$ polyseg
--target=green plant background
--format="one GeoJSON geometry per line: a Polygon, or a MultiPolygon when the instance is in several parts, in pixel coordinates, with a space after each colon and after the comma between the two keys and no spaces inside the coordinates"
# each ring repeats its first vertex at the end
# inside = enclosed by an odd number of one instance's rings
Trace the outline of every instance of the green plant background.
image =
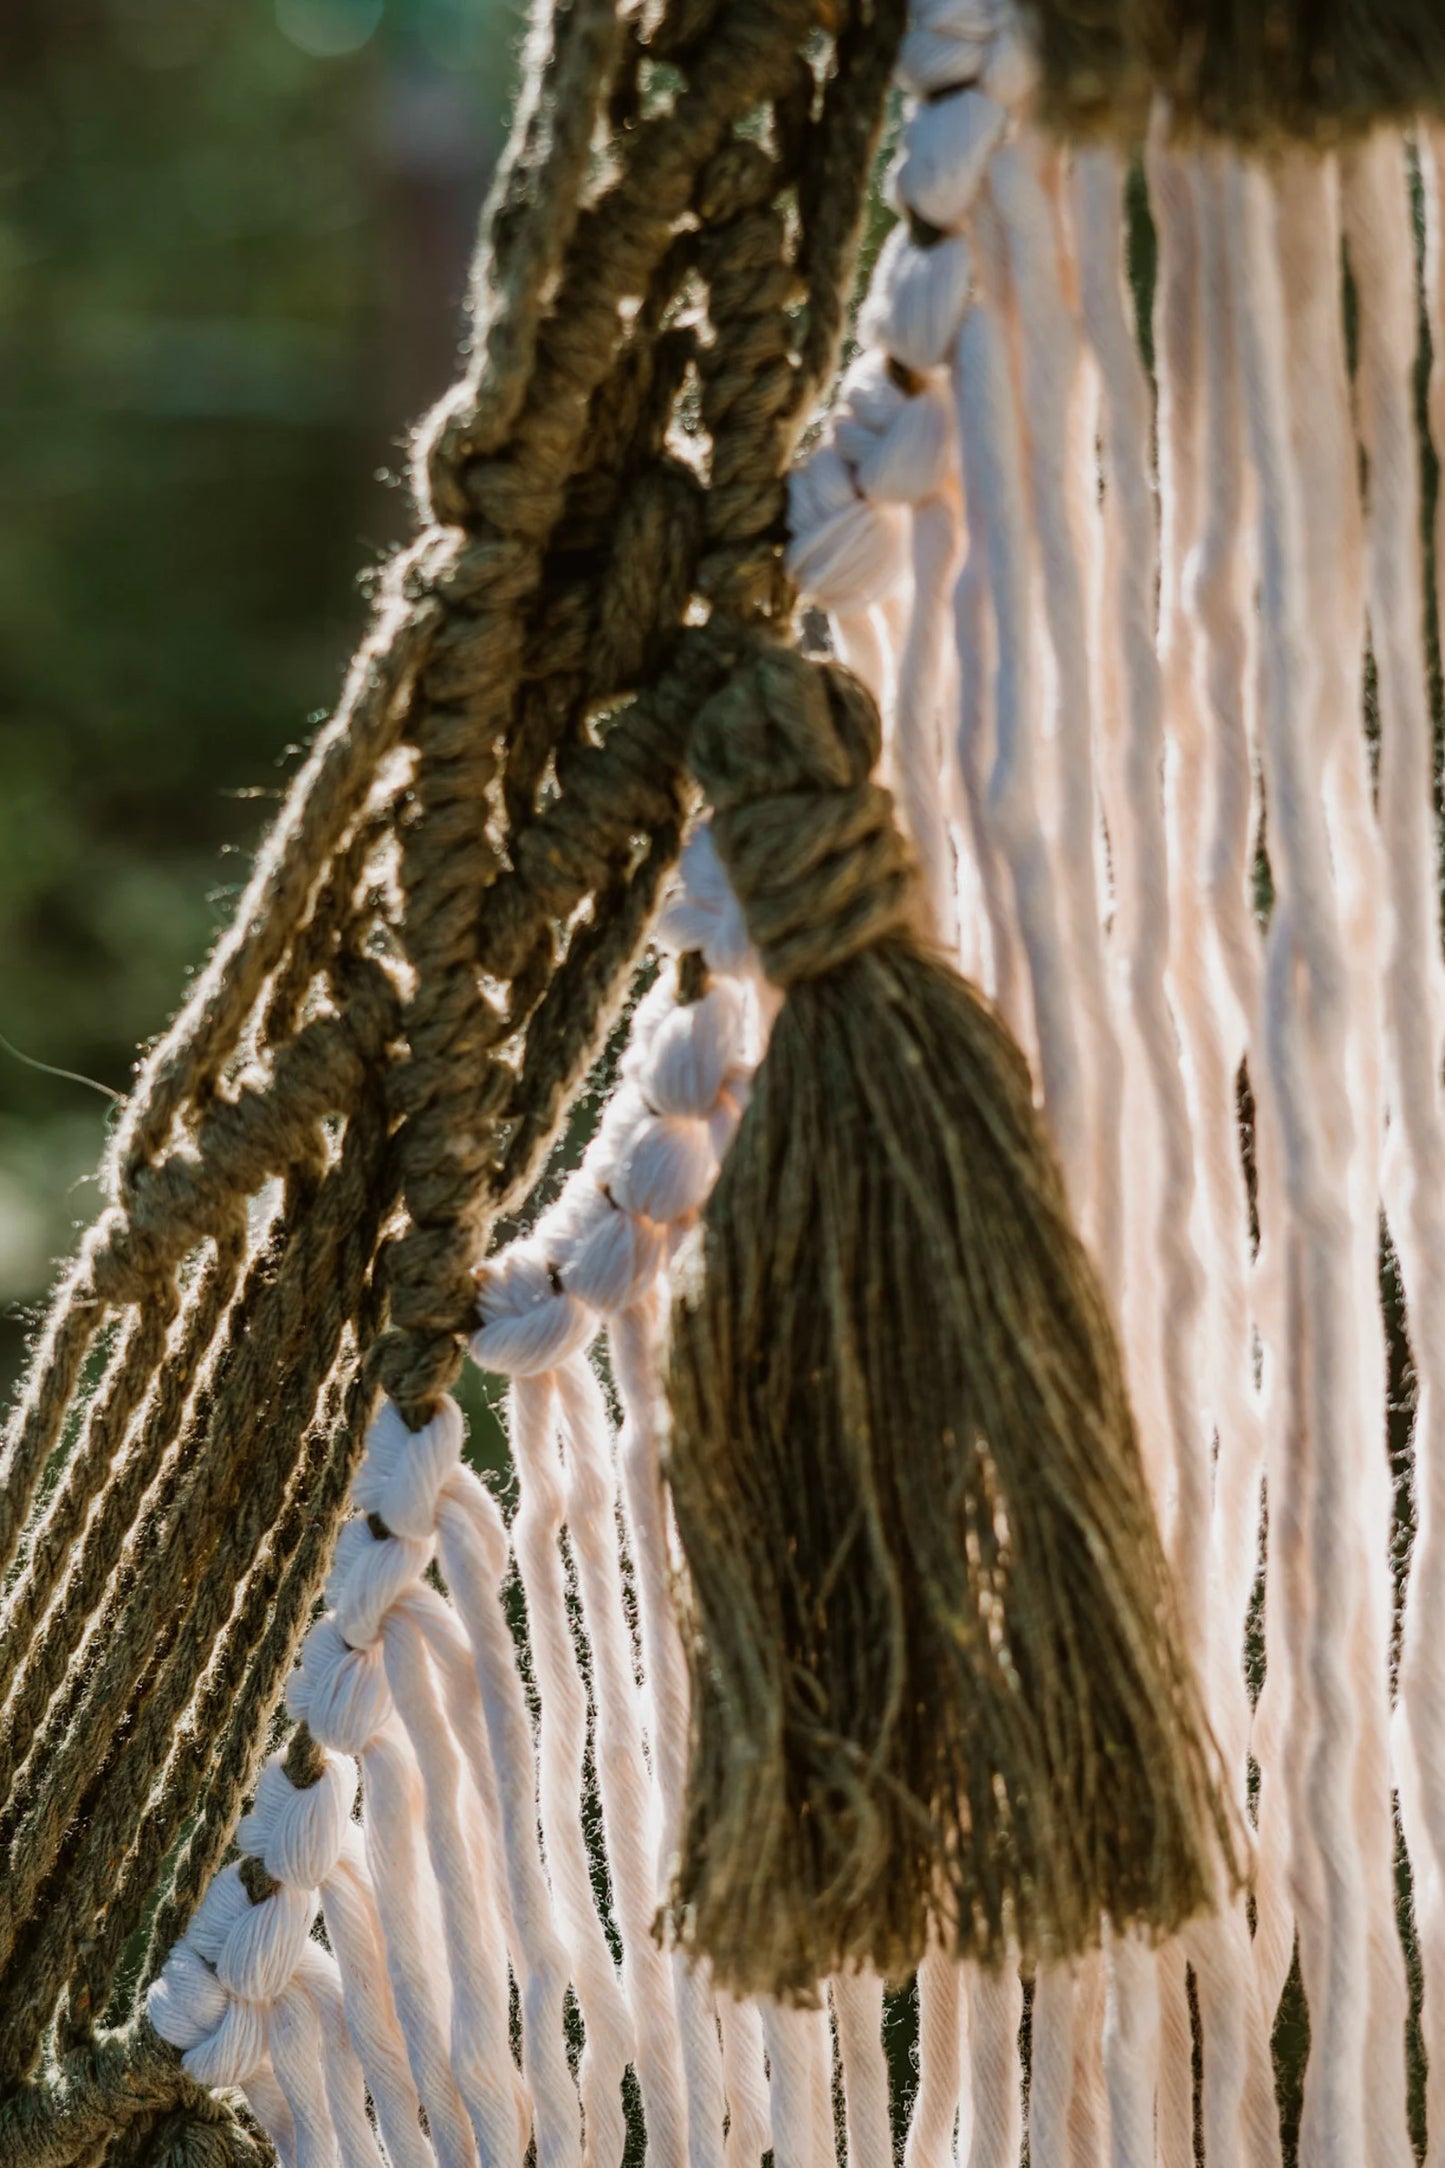
{"type": "MultiPolygon", "coordinates": [[[[338,681],[366,611],[359,578],[405,532],[404,429],[449,380],[474,216],[501,139],[521,25],[514,0],[5,0],[0,33],[0,1034],[27,1055],[124,1090],[137,1046],[160,1030],[222,923],[257,836],[338,681]]],[[[0,1398],[8,1399],[32,1306],[97,1203],[91,1174],[102,1142],[108,1102],[82,1085],[37,1072],[0,1048],[0,1398]]]]}

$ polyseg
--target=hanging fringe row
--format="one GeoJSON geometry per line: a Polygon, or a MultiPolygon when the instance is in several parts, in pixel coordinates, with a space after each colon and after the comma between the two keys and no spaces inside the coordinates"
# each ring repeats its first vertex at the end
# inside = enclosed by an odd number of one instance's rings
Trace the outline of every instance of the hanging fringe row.
{"type": "MultiPolygon", "coordinates": [[[[972,12],[916,10],[903,61],[935,104],[920,157],[907,147],[895,180],[906,214],[885,250],[862,324],[877,347],[849,371],[826,441],[793,482],[794,568],[833,616],[840,648],[897,707],[896,760],[919,730],[884,626],[927,613],[930,504],[949,504],[968,544],[955,588],[960,725],[953,811],[962,949],[1030,1044],[1085,1228],[1121,1297],[1133,1390],[1210,1701],[1243,1804],[1249,1757],[1261,1773],[1253,1933],[1242,1905],[1186,1935],[1203,2043],[1204,2158],[1280,2159],[1270,2035],[1298,1928],[1307,1999],[1329,2032],[1307,2067],[1302,2158],[1407,2162],[1404,1968],[1396,1919],[1389,1761],[1390,1506],[1377,1239],[1379,1197],[1409,1244],[1408,1198],[1433,1197],[1438,1076],[1390,1086],[1377,1065],[1387,954],[1417,976],[1408,1027],[1437,1071],[1438,937],[1429,784],[1420,756],[1396,799],[1388,783],[1427,741],[1416,450],[1407,401],[1412,348],[1409,186],[1398,137],[1330,162],[1296,155],[1269,180],[1224,151],[1149,150],[1150,199],[1160,246],[1155,315],[1164,582],[1155,634],[1151,405],[1123,284],[1123,175],[1111,152],[1057,153],[1001,134],[980,111],[972,12]],[[1366,613],[1338,261],[1344,239],[1368,317],[1357,384],[1373,473],[1365,525],[1390,568],[1369,596],[1371,634],[1396,624],[1376,829],[1361,712],[1366,613]],[[1253,1718],[1239,1657],[1257,1564],[1266,1438],[1274,1445],[1266,1689],[1253,1718]],[[1251,697],[1246,488],[1259,477],[1261,708],[1251,697]],[[1253,910],[1256,759],[1262,763],[1275,894],[1266,947],[1253,910]],[[951,374],[960,438],[929,479],[910,460],[951,374]],[[1253,1200],[1241,1165],[1235,1084],[1244,1062],[1253,1101],[1253,1200]],[[1054,768],[1017,826],[1019,741],[1054,768]],[[926,152],[947,131],[957,144],[958,195],[941,189],[926,152]],[[1097,401],[1102,471],[1095,479],[1088,416],[1097,401]],[[1046,657],[1048,706],[1023,672],[1046,657]],[[1075,1049],[1096,1110],[1080,1112],[1075,1049]],[[1087,637],[1077,610],[1092,567],[1087,637]],[[1306,1257],[1317,1282],[1288,1291],[1306,1257]]],[[[1112,1952],[1102,2052],[1116,2158],[1193,2158],[1193,2030],[1176,1953],[1148,1961],[1112,1952]]],[[[1056,1987],[1035,1981],[1029,2075],[1032,2157],[1054,2159],[1097,2112],[1088,1968],[1056,1987]]],[[[942,797],[926,764],[902,802],[937,807],[942,797]]],[[[1430,1860],[1418,1794],[1405,1810],[1412,1852],[1430,1860]]],[[[1412,1711],[1403,1675],[1394,1736],[1408,1758],[1412,1711]]],[[[1418,1539],[1405,1617],[1417,1621],[1425,1543],[1418,1539]]],[[[1434,1464],[1426,1400],[1414,1435],[1422,1472],[1434,1464]]]]}
{"type": "MultiPolygon", "coordinates": [[[[885,773],[914,843],[937,935],[1025,1044],[1071,1201],[1121,1332],[1142,1447],[1209,1719],[1256,1847],[1252,1888],[1156,1951],[1132,1936],[1032,1976],[1025,2060],[1021,1979],[928,1954],[917,1972],[919,2053],[905,2167],[1017,2168],[1025,2127],[1034,2168],[1194,2160],[1196,2052],[1204,2160],[1272,2168],[1282,2159],[1270,2035],[1296,1952],[1311,2025],[1300,2158],[1342,2168],[1411,2162],[1392,1782],[1412,1866],[1433,2146],[1445,2128],[1445,1703],[1434,1652],[1445,1500],[1440,949],[1414,405],[1415,290],[1406,148],[1398,135],[1265,168],[1153,134],[1145,163],[1158,248],[1154,409],[1125,279],[1124,170],[1111,150],[1059,152],[1031,126],[1036,70],[1019,21],[997,0],[916,0],[899,65],[912,108],[892,181],[898,208],[824,440],[792,478],[790,569],[886,718],[885,773]],[[1381,1201],[1400,1266],[1420,1397],[1414,1432],[1418,1525],[1392,1706],[1391,1498],[1378,1275],[1381,1201]],[[1343,247],[1360,301],[1353,405],[1369,466],[1362,508],[1338,272],[1343,247]],[[1263,1692],[1240,1662],[1264,1546],[1263,1692]],[[1379,688],[1378,756],[1359,723],[1366,647],[1379,688]],[[1240,1155],[1240,1084],[1250,1104],[1250,1165],[1240,1155]],[[1254,889],[1264,815],[1268,909],[1254,889]]],[[[689,1736],[687,1658],[676,1620],[659,1380],[667,1268],[709,1196],[761,1056],[774,1005],[706,829],[691,842],[661,933],[682,958],[637,1008],[621,1086],[578,1173],[532,1232],[481,1268],[474,1358],[504,1376],[519,1502],[511,1524],[463,1460],[463,1420],[450,1398],[415,1432],[392,1403],[372,1423],[326,1595],[286,1697],[299,1730],[261,1772],[238,1842],[149,1991],[150,2020],[200,2084],[241,2090],[286,2168],[466,2168],[622,2161],[627,2071],[635,2072],[651,2162],[815,2168],[882,2163],[892,2148],[881,1982],[864,1971],[820,1983],[816,2011],[734,2000],[653,1932],[680,1843],[689,1736]],[[588,1356],[605,1332],[621,1432],[588,1356]]],[[[1440,166],[1424,147],[1434,434],[1443,414],[1440,166]]]]}

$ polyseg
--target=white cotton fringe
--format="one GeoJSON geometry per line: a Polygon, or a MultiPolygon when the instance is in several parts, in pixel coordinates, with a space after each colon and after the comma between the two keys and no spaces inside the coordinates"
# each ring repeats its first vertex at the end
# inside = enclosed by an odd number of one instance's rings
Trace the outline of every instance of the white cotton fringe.
{"type": "Polygon", "coordinates": [[[237,1834],[276,1886],[253,1904],[234,1867],[220,1875],[151,1993],[152,2020],[202,2082],[241,2089],[287,2168],[619,2168],[625,2152],[658,2168],[885,2168],[1167,2168],[1280,2168],[1286,2115],[1308,2168],[1402,2168],[1414,2159],[1410,2072],[1427,2069],[1428,2161],[1445,2168],[1445,1130],[1440,1080],[1444,1007],[1415,365],[1421,282],[1434,343],[1429,426],[1445,452],[1445,155],[1387,132],[1341,160],[1299,154],[1269,168],[1152,139],[1144,165],[1158,261],[1146,363],[1122,166],[1108,150],[1063,154],[1030,125],[1035,69],[1009,0],[916,0],[901,67],[914,96],[891,185],[901,219],[882,251],[859,328],[865,345],[792,492],[792,572],[885,712],[887,775],[916,848],[939,940],[992,996],[1029,1053],[1079,1221],[1117,1311],[1149,1477],[1220,1747],[1257,1841],[1251,1894],[1157,1951],[1125,1936],[1075,1968],[987,1978],[934,1952],[901,2001],[868,1976],[822,1982],[813,2012],[734,2003],[653,1936],[683,1810],[689,1681],[671,1594],[678,1560],[660,1466],[659,1352],[670,1260],[705,1200],[744,1108],[772,1008],[705,827],[689,843],[661,939],[706,959],[707,992],[688,1003],[669,963],[636,1012],[619,1090],[560,1201],[482,1273],[476,1361],[511,1380],[512,1518],[466,1465],[455,1404],[414,1436],[388,1407],[374,1426],[328,1592],[288,1695],[325,1754],[320,1782],[298,1791],[275,1757],[237,1834]],[[1381,1228],[1397,1261],[1413,1372],[1413,1554],[1398,1603],[1381,1228]],[[1276,2063],[1271,2037],[1286,1995],[1308,2006],[1308,2060],[1276,2063]],[[1346,351],[1342,254],[1357,298],[1358,353],[1346,351]],[[1424,1986],[1412,2018],[1407,1943],[1424,1986]]]}

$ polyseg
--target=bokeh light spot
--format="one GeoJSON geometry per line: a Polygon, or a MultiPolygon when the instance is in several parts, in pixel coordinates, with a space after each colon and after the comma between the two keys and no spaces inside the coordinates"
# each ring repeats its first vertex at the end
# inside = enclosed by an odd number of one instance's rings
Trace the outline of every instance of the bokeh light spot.
{"type": "Polygon", "coordinates": [[[363,48],[379,26],[383,12],[383,0],[275,0],[275,14],[278,27],[291,43],[313,58],[334,58],[352,54],[363,48]]]}

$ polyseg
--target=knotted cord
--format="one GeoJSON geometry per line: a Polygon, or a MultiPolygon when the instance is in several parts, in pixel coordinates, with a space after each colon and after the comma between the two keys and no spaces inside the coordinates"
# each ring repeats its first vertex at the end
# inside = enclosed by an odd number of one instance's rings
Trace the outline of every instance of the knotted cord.
{"type": "MultiPolygon", "coordinates": [[[[865,1970],[816,1983],[817,2009],[734,2001],[649,1931],[681,1830],[689,1718],[658,1396],[661,1288],[737,1126],[777,1003],[704,829],[661,923],[674,958],[635,1016],[624,1087],[563,1199],[476,1277],[496,1222],[520,1206],[630,983],[693,810],[684,764],[694,719],[788,622],[782,475],[833,358],[899,11],[679,0],[647,21],[577,0],[534,25],[523,100],[474,278],[468,373],[417,437],[418,542],[385,575],[375,623],[217,954],[141,1072],[112,1146],[109,1205],[59,1289],[4,1449],[0,1553],[12,1570],[0,1629],[0,2156],[22,2162],[259,2160],[252,2130],[195,2081],[237,2083],[288,2165],[621,2159],[633,2072],[651,2156],[714,2162],[871,2163],[892,2143],[881,1982],[865,1970]],[[510,1525],[464,1466],[452,1386],[470,1333],[479,1362],[507,1373],[520,1506],[510,1525]],[[154,2014],[99,2033],[159,1888],[145,1969],[154,2014]],[[618,1438],[586,1351],[604,1326],[623,1424],[618,1438]],[[269,1720],[288,1679],[295,1729],[267,1761],[269,1720]]],[[[790,569],[885,714],[885,760],[940,945],[955,950],[1029,1051],[1073,1207],[1120,1325],[1144,1457],[1231,1793],[1258,1833],[1254,1886],[1156,1948],[1123,1934],[1073,1964],[984,1970],[931,1946],[918,1969],[919,2069],[905,2161],[1072,2162],[1282,2159],[1269,2035],[1296,1951],[1314,2039],[1304,2087],[1304,2156],[1341,2165],[1411,2158],[1391,1778],[1413,1866],[1426,2050],[1441,2046],[1444,1827],[1431,1621],[1438,1555],[1439,968],[1414,403],[1413,171],[1400,135],[1258,163],[1151,123],[1144,161],[1158,249],[1151,388],[1124,282],[1126,169],[1110,147],[1063,152],[1037,134],[1038,68],[1026,24],[989,0],[917,0],[904,44],[900,207],[823,442],[792,480],[790,569]],[[1416,1377],[1419,1525],[1394,1698],[1378,1246],[1381,1205],[1401,1264],[1416,1377]],[[1265,1688],[1240,1664],[1263,1555],[1265,1688]],[[1336,269],[1345,249],[1362,327],[1352,361],[1336,269]],[[1381,714],[1378,751],[1359,728],[1366,655],[1381,714]]],[[[1041,9],[1044,109],[1128,128],[1165,80],[1207,121],[1244,85],[1237,130],[1336,132],[1427,95],[1432,81],[1253,73],[1206,9],[1187,85],[1162,11],[1041,9]]],[[[864,917],[907,905],[867,782],[825,837],[758,828],[741,871],[774,979],[851,952],[846,897],[791,923],[788,864],[848,844],[864,917]]],[[[1422,136],[1426,300],[1439,331],[1439,166],[1422,136]]],[[[1404,0],[1366,43],[1404,50],[1404,0]]]]}

